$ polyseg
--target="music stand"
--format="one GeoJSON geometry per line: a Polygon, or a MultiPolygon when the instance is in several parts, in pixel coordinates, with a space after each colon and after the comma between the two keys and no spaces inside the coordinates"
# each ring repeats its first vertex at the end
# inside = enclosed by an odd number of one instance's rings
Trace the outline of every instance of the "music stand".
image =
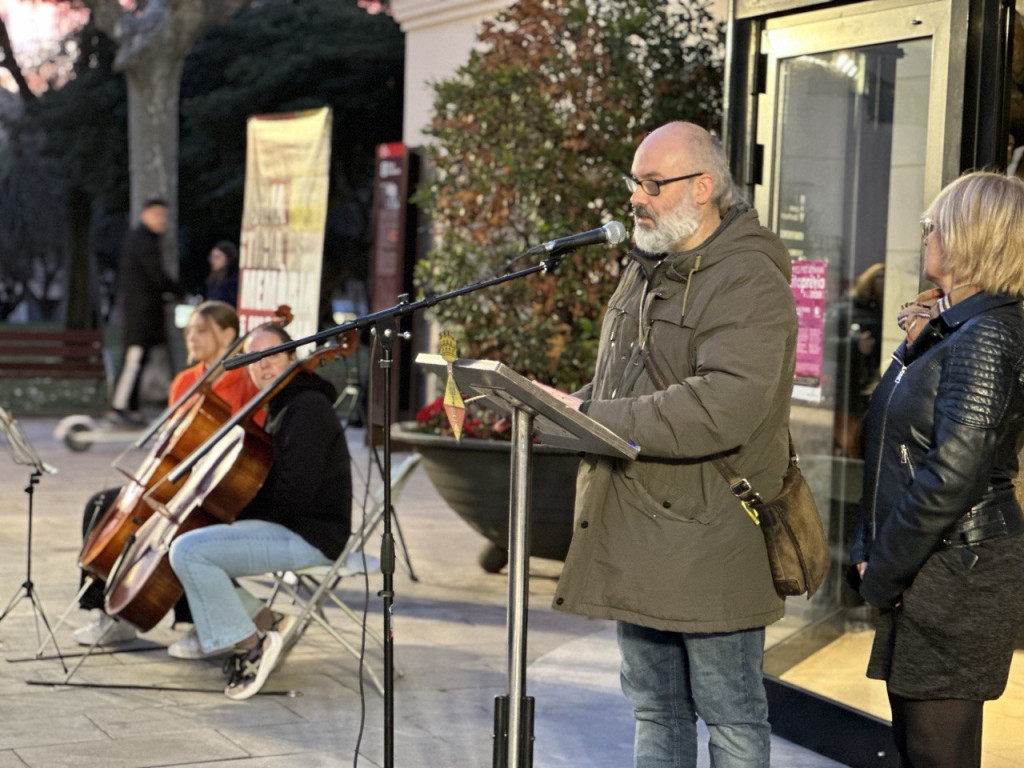
{"type": "Polygon", "coordinates": [[[44,463],[18,424],[7,410],[0,406],[0,431],[6,436],[14,463],[31,467],[29,481],[25,491],[28,497],[28,513],[26,559],[26,577],[0,615],[0,623],[4,620],[10,612],[22,599],[27,598],[32,605],[35,621],[37,641],[41,642],[39,623],[40,617],[52,641],[58,657],[65,672],[67,668],[41,603],[36,593],[31,576],[34,488],[43,474],[55,474],[57,469],[44,463]]]}
{"type": "MultiPolygon", "coordinates": [[[[510,465],[509,544],[509,596],[507,614],[508,638],[508,695],[496,698],[493,768],[529,768],[532,764],[533,718],[533,699],[526,696],[526,614],[528,607],[529,516],[532,479],[532,445],[534,435],[543,443],[577,451],[633,459],[640,450],[589,417],[566,405],[502,363],[482,360],[456,360],[451,366],[452,375],[464,400],[480,397],[489,408],[512,415],[512,452],[510,465]]],[[[447,375],[448,363],[438,355],[420,353],[415,361],[437,375],[447,375]]]]}

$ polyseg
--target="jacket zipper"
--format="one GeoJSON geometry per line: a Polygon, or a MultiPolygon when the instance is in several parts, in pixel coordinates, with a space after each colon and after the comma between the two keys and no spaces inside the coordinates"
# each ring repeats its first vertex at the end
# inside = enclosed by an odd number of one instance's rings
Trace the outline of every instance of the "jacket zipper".
{"type": "MultiPolygon", "coordinates": [[[[893,386],[886,400],[881,429],[880,445],[884,447],[885,439],[885,431],[889,410],[893,396],[907,369],[907,365],[894,352],[892,357],[901,367],[894,380],[893,386]]],[[[883,451],[879,449],[875,471],[874,488],[871,511],[871,539],[875,539],[877,531],[877,503],[879,488],[879,483],[883,451]]]]}
{"type": "Polygon", "coordinates": [[[649,308],[648,295],[656,273],[661,264],[655,266],[649,279],[647,279],[641,295],[638,319],[637,338],[630,357],[616,387],[612,390],[611,398],[615,399],[621,396],[627,396],[636,382],[642,369],[642,352],[646,344],[647,335],[644,331],[645,318],[649,308]]]}
{"type": "Polygon", "coordinates": [[[915,469],[908,446],[902,443],[900,445],[900,457],[901,463],[907,466],[910,472],[911,478],[913,480],[915,476],[915,469]]]}

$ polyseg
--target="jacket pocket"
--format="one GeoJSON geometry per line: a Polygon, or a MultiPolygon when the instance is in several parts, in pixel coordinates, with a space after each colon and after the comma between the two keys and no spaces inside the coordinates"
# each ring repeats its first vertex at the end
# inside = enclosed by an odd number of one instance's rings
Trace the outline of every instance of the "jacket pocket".
{"type": "Polygon", "coordinates": [[[708,524],[712,517],[704,497],[699,463],[679,462],[655,462],[633,461],[626,462],[620,475],[624,497],[634,499],[637,509],[648,518],[688,523],[708,524]]]}
{"type": "Polygon", "coordinates": [[[899,447],[900,463],[909,474],[910,481],[913,481],[916,473],[914,462],[909,447],[905,444],[901,443],[899,447]]]}

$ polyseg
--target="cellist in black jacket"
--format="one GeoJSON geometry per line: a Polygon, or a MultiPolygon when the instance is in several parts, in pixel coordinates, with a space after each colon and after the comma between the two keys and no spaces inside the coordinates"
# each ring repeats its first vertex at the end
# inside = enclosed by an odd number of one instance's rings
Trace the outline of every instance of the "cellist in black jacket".
{"type": "MultiPolygon", "coordinates": [[[[332,385],[315,374],[300,370],[268,404],[267,432],[272,436],[273,459],[266,481],[253,500],[232,524],[216,524],[183,534],[173,542],[170,553],[171,566],[184,587],[192,612],[200,644],[205,652],[234,648],[235,655],[226,695],[234,699],[248,699],[262,687],[282,652],[282,635],[276,631],[258,632],[261,616],[251,619],[244,594],[239,594],[231,580],[236,577],[331,564],[341,552],[351,532],[351,489],[350,458],[343,431],[332,406],[337,395],[332,385]]],[[[251,364],[249,372],[257,386],[263,389],[273,386],[294,361],[294,353],[276,353],[251,364]]],[[[246,351],[259,352],[290,340],[287,333],[275,326],[268,326],[250,336],[246,351]]]]}

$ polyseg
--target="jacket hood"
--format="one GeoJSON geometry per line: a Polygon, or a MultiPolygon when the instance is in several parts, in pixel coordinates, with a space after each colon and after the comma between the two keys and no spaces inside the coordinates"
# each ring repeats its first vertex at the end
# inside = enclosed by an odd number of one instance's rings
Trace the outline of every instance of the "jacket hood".
{"type": "Polygon", "coordinates": [[[337,398],[337,392],[334,386],[329,382],[317,375],[306,371],[299,371],[289,383],[269,402],[268,411],[272,417],[279,413],[291,402],[302,393],[309,391],[320,391],[333,405],[337,398]]]}
{"type": "Polygon", "coordinates": [[[629,256],[638,263],[648,276],[659,261],[664,262],[667,276],[675,280],[684,280],[700,259],[699,269],[704,269],[739,254],[748,259],[751,252],[759,252],[767,256],[789,283],[792,275],[790,256],[779,237],[759,223],[757,212],[745,203],[740,202],[733,205],[723,218],[715,232],[698,246],[687,251],[666,254],[660,257],[635,248],[629,256]]]}

